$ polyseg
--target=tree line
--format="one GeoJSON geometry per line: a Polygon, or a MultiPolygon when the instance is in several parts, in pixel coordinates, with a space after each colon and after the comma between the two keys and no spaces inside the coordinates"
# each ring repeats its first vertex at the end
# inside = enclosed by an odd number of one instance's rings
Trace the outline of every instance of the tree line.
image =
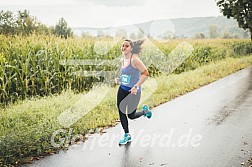
{"type": "MultiPolygon", "coordinates": [[[[25,35],[29,35],[33,33],[40,34],[53,34],[60,37],[65,38],[72,37],[73,33],[71,29],[67,26],[67,22],[62,17],[59,21],[55,26],[49,27],[37,21],[36,17],[30,15],[29,11],[26,10],[22,11],[18,11],[17,15],[16,15],[9,11],[5,11],[1,10],[0,13],[0,34],[9,35],[14,35],[18,34],[25,35]]],[[[215,0],[217,5],[220,9],[220,12],[229,19],[230,18],[237,20],[239,26],[250,33],[251,41],[252,41],[252,0],[215,0]]],[[[216,36],[215,31],[216,27],[212,27],[210,31],[215,33],[211,34],[210,32],[210,37],[214,38],[216,36]]],[[[226,33],[223,36],[229,37],[231,35],[226,33]]],[[[195,34],[201,37],[205,34],[195,34]]],[[[137,35],[132,34],[133,38],[137,35]]],[[[119,33],[124,33],[123,31],[119,33]]],[[[165,34],[168,35],[170,34],[165,34]]]]}
{"type": "Polygon", "coordinates": [[[71,37],[73,36],[73,32],[71,28],[69,27],[68,27],[67,23],[64,18],[60,18],[58,22],[55,26],[47,26],[38,21],[36,17],[30,15],[30,12],[27,10],[22,11],[18,11],[17,14],[12,13],[14,12],[9,11],[5,11],[1,10],[0,13],[0,34],[7,35],[21,35],[25,36],[33,34],[43,34],[48,35],[52,34],[56,36],[60,36],[62,38],[66,38],[71,37]]]}

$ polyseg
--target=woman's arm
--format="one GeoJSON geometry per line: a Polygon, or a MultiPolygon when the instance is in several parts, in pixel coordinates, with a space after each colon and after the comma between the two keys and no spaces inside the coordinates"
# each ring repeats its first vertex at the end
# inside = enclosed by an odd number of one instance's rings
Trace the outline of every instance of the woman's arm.
{"type": "MultiPolygon", "coordinates": [[[[134,58],[134,62],[133,60],[132,63],[133,67],[136,67],[141,73],[140,79],[139,80],[136,84],[137,87],[140,87],[148,77],[149,75],[149,73],[146,67],[143,63],[139,58],[135,56],[134,58]]],[[[137,91],[137,89],[133,87],[131,90],[131,91],[134,95],[137,91]]]]}
{"type": "MultiPolygon", "coordinates": [[[[121,68],[121,67],[117,70],[120,71],[118,73],[119,75],[116,79],[115,77],[115,82],[116,84],[120,84],[120,78],[119,78],[121,74],[120,68],[121,68]]],[[[120,60],[120,63],[122,67],[123,59],[122,57],[120,60]]]]}

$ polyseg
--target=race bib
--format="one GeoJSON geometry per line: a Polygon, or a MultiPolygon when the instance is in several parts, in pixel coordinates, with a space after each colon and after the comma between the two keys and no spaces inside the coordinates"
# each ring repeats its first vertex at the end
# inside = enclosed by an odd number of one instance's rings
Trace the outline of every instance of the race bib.
{"type": "Polygon", "coordinates": [[[129,84],[130,82],[131,75],[126,75],[124,74],[120,76],[120,82],[125,85],[129,84]]]}

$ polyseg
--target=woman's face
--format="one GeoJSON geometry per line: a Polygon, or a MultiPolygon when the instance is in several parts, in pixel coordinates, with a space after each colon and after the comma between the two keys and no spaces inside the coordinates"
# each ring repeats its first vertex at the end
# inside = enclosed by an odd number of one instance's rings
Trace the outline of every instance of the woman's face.
{"type": "Polygon", "coordinates": [[[126,41],[124,41],[121,46],[121,48],[122,54],[126,55],[130,53],[131,53],[132,49],[131,44],[130,46],[130,42],[126,41]]]}

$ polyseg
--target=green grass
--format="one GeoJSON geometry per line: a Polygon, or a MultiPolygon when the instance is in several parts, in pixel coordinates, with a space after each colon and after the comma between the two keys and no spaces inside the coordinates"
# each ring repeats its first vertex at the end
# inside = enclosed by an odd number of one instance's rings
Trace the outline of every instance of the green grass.
{"type": "Polygon", "coordinates": [[[158,78],[158,88],[154,94],[149,98],[147,103],[152,107],[156,106],[175,98],[179,96],[187,93],[222,78],[242,69],[246,68],[247,66],[252,65],[252,55],[247,57],[237,58],[227,58],[224,60],[207,65],[196,69],[197,70],[187,72],[177,75],[162,76],[158,78]]]}
{"type": "MultiPolygon", "coordinates": [[[[59,148],[54,148],[50,142],[51,137],[54,132],[59,129],[66,129],[73,128],[73,135],[90,133],[92,131],[99,131],[99,128],[113,126],[117,124],[118,120],[118,114],[116,106],[116,93],[118,86],[114,87],[101,86],[104,92],[108,92],[100,105],[96,107],[90,112],[86,111],[83,116],[77,122],[70,126],[63,127],[58,120],[60,114],[73,106],[76,108],[71,112],[81,113],[83,110],[94,107],[92,103],[82,103],[83,97],[88,94],[75,94],[70,91],[66,91],[60,95],[40,98],[35,98],[19,102],[0,109],[0,167],[9,164],[19,164],[30,159],[29,157],[43,155],[56,151],[59,148]]],[[[252,64],[252,55],[236,58],[229,58],[200,67],[195,70],[178,74],[166,75],[162,75],[156,78],[150,78],[144,83],[143,88],[142,103],[146,103],[152,108],[200,87],[215,81],[239,70],[247,67],[252,64]]],[[[90,96],[90,100],[97,100],[97,97],[90,96]]],[[[62,137],[67,134],[62,134],[57,138],[62,137]]],[[[92,89],[95,93],[96,88],[92,89]]]]}

